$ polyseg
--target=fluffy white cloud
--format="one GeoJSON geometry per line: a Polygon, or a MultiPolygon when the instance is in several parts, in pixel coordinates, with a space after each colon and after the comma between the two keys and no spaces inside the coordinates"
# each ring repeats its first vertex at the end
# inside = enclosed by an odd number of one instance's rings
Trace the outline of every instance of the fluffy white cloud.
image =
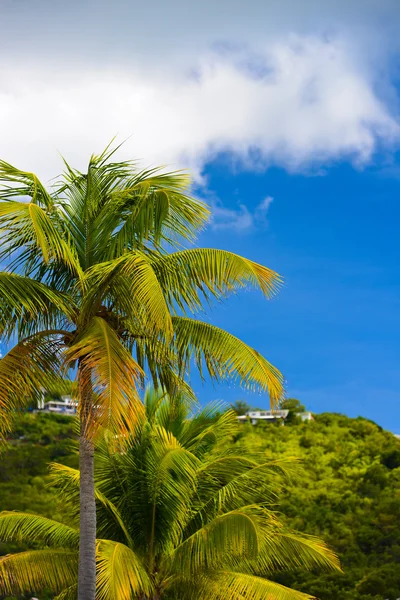
{"type": "MultiPolygon", "coordinates": [[[[233,151],[246,168],[261,168],[275,163],[293,171],[343,158],[360,163],[368,161],[379,144],[387,146],[399,139],[399,125],[388,107],[376,94],[370,72],[359,64],[346,44],[337,39],[309,36],[286,36],[277,41],[269,41],[253,55],[249,50],[216,52],[199,58],[191,71],[165,67],[165,72],[140,69],[137,63],[127,61],[109,68],[85,64],[79,67],[60,62],[60,68],[41,66],[27,67],[15,62],[0,68],[0,156],[26,169],[35,170],[44,178],[54,176],[61,168],[57,150],[79,167],[83,167],[90,153],[100,151],[116,133],[122,139],[131,135],[121,155],[140,158],[145,163],[190,167],[198,177],[205,163],[220,152],[233,151]]],[[[247,218],[245,209],[240,209],[242,221],[247,218]]]]}

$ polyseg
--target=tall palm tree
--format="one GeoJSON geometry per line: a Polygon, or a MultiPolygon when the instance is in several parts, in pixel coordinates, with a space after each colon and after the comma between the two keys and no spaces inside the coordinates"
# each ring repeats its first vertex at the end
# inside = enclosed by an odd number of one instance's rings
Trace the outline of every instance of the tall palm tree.
{"type": "Polygon", "coordinates": [[[94,488],[94,438],[98,429],[105,426],[119,430],[141,410],[137,389],[147,374],[155,384],[169,391],[192,394],[184,378],[192,363],[215,379],[234,378],[249,387],[269,392],[272,404],[282,395],[282,375],[256,351],[227,332],[192,318],[204,304],[249,285],[258,288],[269,298],[280,284],[280,276],[265,267],[226,251],[194,248],[182,250],[182,244],[192,242],[210,214],[204,204],[188,195],[189,178],[181,173],[163,173],[156,169],[138,170],[133,162],[113,162],[114,150],[108,148],[99,156],[92,156],[85,174],[65,164],[65,171],[49,190],[35,176],[0,160],[0,234],[2,241],[0,261],[8,266],[0,273],[0,339],[16,344],[0,362],[0,424],[7,426],[15,408],[47,386],[57,385],[57,379],[71,368],[76,373],[80,422],[80,523],[79,600],[95,600],[95,572],[96,518],[94,488]]]}
{"type": "MultiPolygon", "coordinates": [[[[304,568],[339,569],[336,557],[320,540],[284,528],[275,507],[278,494],[291,463],[269,460],[256,462],[236,453],[230,441],[238,426],[236,414],[232,411],[217,413],[218,407],[210,405],[189,419],[187,405],[162,393],[149,390],[145,398],[146,414],[132,425],[132,434],[120,437],[108,434],[96,442],[96,492],[98,523],[97,558],[97,599],[102,600],[224,600],[228,599],[241,600],[302,600],[310,596],[277,584],[266,577],[283,569],[304,568]]],[[[74,526],[78,511],[79,471],[60,465],[52,465],[54,480],[65,503],[66,521],[62,524],[40,516],[12,512],[0,513],[0,539],[40,543],[43,549],[21,552],[0,559],[0,594],[19,594],[24,591],[38,592],[45,587],[54,590],[58,599],[76,598],[78,530],[74,526]]]]}

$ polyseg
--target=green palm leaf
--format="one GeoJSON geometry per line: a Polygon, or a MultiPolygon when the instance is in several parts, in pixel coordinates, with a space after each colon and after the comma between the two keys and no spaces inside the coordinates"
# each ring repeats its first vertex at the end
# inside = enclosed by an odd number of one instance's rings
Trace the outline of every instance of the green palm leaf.
{"type": "Polygon", "coordinates": [[[10,427],[15,409],[23,406],[28,400],[39,399],[42,394],[42,390],[48,387],[56,386],[62,381],[60,373],[60,344],[57,338],[53,339],[40,336],[34,336],[18,342],[0,361],[0,431],[5,431],[10,427]]]}
{"type": "MultiPolygon", "coordinates": [[[[78,507],[79,503],[80,475],[80,470],[68,466],[56,463],[50,463],[50,473],[52,477],[52,482],[55,488],[61,491],[64,499],[74,507],[78,507]]],[[[119,511],[113,502],[96,486],[95,489],[95,494],[98,510],[104,509],[106,516],[100,521],[99,535],[105,535],[105,529],[101,524],[102,522],[106,521],[110,530],[109,523],[110,518],[115,529],[115,524],[121,529],[126,543],[132,547],[132,540],[119,511]]]]}
{"type": "Polygon", "coordinates": [[[83,308],[83,319],[86,312],[96,313],[107,296],[113,304],[118,304],[125,318],[133,322],[137,322],[142,331],[155,329],[157,333],[161,333],[168,339],[172,334],[172,326],[171,317],[161,287],[150,263],[145,255],[139,252],[132,252],[112,261],[96,265],[86,272],[85,281],[88,291],[83,308]]]}
{"type": "Polygon", "coordinates": [[[147,574],[145,569],[137,555],[129,548],[125,545],[107,540],[99,540],[97,546],[97,592],[96,597],[100,600],[130,600],[136,596],[151,594],[152,590],[151,582],[147,574]]]}
{"type": "Polygon", "coordinates": [[[0,594],[7,595],[21,595],[29,591],[33,592],[49,588],[56,593],[61,591],[75,583],[77,575],[78,555],[76,551],[47,549],[43,550],[31,550],[10,555],[0,558],[0,594]]]}
{"type": "Polygon", "coordinates": [[[238,566],[246,556],[249,560],[257,557],[262,542],[264,514],[261,508],[256,507],[245,507],[216,516],[211,522],[207,523],[184,541],[175,549],[172,561],[172,570],[178,570],[178,564],[180,570],[186,577],[193,576],[196,572],[206,569],[216,569],[220,566],[225,565],[238,566]]]}
{"type": "Polygon", "coordinates": [[[194,248],[163,256],[155,255],[151,260],[153,267],[171,307],[178,306],[183,310],[187,307],[192,311],[198,311],[209,297],[219,298],[224,297],[233,292],[250,285],[259,289],[268,297],[274,296],[283,281],[280,276],[270,269],[230,252],[214,249],[194,248]]]}
{"type": "Polygon", "coordinates": [[[234,598],[238,600],[263,600],[267,599],[280,600],[308,600],[312,598],[310,595],[291,589],[279,584],[260,577],[239,572],[223,570],[216,573],[214,585],[210,585],[210,582],[206,582],[204,598],[209,598],[209,600],[224,600],[227,598],[234,598]]]}
{"type": "Polygon", "coordinates": [[[94,316],[83,333],[67,351],[66,356],[68,361],[81,361],[82,371],[81,385],[90,389],[95,395],[96,406],[92,406],[93,418],[90,424],[94,427],[100,426],[119,430],[124,424],[126,419],[132,419],[132,413],[140,413],[143,409],[136,391],[137,384],[142,372],[139,366],[121,342],[116,333],[105,320],[94,316]]]}
{"type": "Polygon", "coordinates": [[[40,541],[45,545],[75,549],[79,547],[79,535],[78,531],[66,525],[43,516],[17,512],[8,511],[4,511],[0,513],[0,538],[3,542],[12,540],[22,542],[40,541]]]}
{"type": "Polygon", "coordinates": [[[75,307],[71,298],[50,288],[46,285],[30,278],[2,271],[0,275],[0,301],[1,305],[0,326],[0,335],[8,339],[21,330],[25,333],[28,328],[46,329],[55,328],[67,318],[73,319],[75,314],[75,307]]]}
{"type": "Polygon", "coordinates": [[[182,370],[188,369],[192,356],[201,374],[203,374],[203,360],[210,376],[215,379],[229,378],[234,380],[238,379],[246,388],[268,391],[272,405],[275,406],[283,394],[283,378],[280,372],[274,367],[258,352],[234,336],[210,324],[183,317],[172,317],[175,336],[175,342],[182,370]]]}
{"type": "MultiPolygon", "coordinates": [[[[29,203],[13,201],[2,201],[0,205],[0,227],[3,237],[4,248],[0,254],[1,259],[25,248],[29,251],[27,265],[36,264],[38,250],[41,255],[43,262],[48,263],[52,260],[63,264],[68,268],[72,275],[80,277],[82,273],[75,249],[60,228],[61,221],[57,216],[54,207],[50,213],[33,201],[29,203]]],[[[18,265],[22,260],[17,260],[18,265]]]]}

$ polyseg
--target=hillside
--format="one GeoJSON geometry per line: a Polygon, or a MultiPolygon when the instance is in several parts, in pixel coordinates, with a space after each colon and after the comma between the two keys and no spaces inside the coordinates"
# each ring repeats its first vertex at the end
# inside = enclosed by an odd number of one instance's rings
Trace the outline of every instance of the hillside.
{"type": "MultiPolygon", "coordinates": [[[[278,578],[281,582],[313,594],[322,600],[394,600],[400,597],[400,442],[391,434],[366,419],[351,419],[341,415],[327,414],[317,415],[315,421],[305,423],[293,422],[283,426],[271,424],[253,426],[245,424],[234,442],[244,453],[260,457],[300,457],[297,475],[289,482],[279,507],[294,528],[323,537],[340,555],[345,574],[312,574],[299,572],[286,574],[278,578]]],[[[36,512],[57,518],[63,512],[53,491],[47,487],[47,463],[53,460],[76,465],[77,458],[73,451],[74,426],[72,418],[56,415],[22,415],[0,463],[0,510],[11,509],[36,512]]],[[[4,554],[15,548],[0,544],[0,554],[4,554]]]]}
{"type": "Polygon", "coordinates": [[[295,481],[290,483],[279,507],[294,528],[322,537],[339,553],[345,574],[313,575],[305,573],[290,573],[279,579],[283,583],[314,594],[322,600],[398,599],[400,594],[400,442],[391,433],[383,431],[379,426],[362,418],[351,419],[341,415],[327,413],[316,416],[315,421],[282,426],[269,424],[253,427],[248,424],[236,443],[247,453],[269,456],[296,456],[302,459],[301,471],[295,481]]]}

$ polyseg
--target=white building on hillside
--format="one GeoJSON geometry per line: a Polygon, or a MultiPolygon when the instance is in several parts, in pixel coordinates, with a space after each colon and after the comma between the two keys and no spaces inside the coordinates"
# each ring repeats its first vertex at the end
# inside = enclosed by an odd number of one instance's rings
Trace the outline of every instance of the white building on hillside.
{"type": "MultiPolygon", "coordinates": [[[[282,426],[290,411],[286,409],[284,410],[264,410],[250,411],[244,415],[241,415],[237,417],[240,422],[245,422],[250,421],[253,426],[260,422],[276,422],[280,421],[282,426]]],[[[309,412],[300,412],[295,414],[304,422],[313,420],[313,415],[309,412]]]]}
{"type": "Polygon", "coordinates": [[[71,396],[64,395],[58,400],[53,399],[45,403],[44,401],[39,407],[39,411],[62,414],[69,415],[73,416],[77,414],[77,403],[72,400],[71,396]]]}
{"type": "Polygon", "coordinates": [[[259,410],[257,411],[249,411],[246,415],[242,415],[238,416],[238,420],[244,422],[249,420],[253,425],[263,421],[273,422],[282,421],[282,425],[288,414],[290,410],[259,410]]]}

